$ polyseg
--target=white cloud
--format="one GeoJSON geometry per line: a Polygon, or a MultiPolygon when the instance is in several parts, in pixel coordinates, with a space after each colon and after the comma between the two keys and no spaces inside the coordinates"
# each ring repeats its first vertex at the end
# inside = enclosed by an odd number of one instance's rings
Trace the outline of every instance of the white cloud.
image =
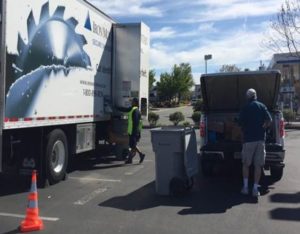
{"type": "Polygon", "coordinates": [[[282,2],[276,0],[252,1],[248,0],[238,1],[230,0],[226,1],[208,0],[204,0],[192,3],[198,5],[203,5],[208,8],[204,11],[193,11],[190,17],[185,18],[179,21],[183,23],[208,22],[213,22],[217,21],[234,19],[248,17],[264,16],[274,14],[278,11],[282,3],[282,2]]]}
{"type": "Polygon", "coordinates": [[[193,75],[193,79],[195,84],[200,84],[200,78],[202,74],[202,73],[197,72],[193,72],[192,75],[193,75]]]}
{"type": "Polygon", "coordinates": [[[214,28],[214,23],[203,23],[198,27],[198,31],[202,33],[210,33],[215,32],[217,31],[215,27],[214,28]]]}
{"type": "Polygon", "coordinates": [[[141,15],[156,17],[161,17],[162,15],[162,10],[158,7],[149,6],[145,6],[145,4],[152,3],[156,3],[160,1],[158,0],[151,1],[149,0],[126,0],[128,1],[120,0],[87,0],[97,7],[110,15],[121,16],[138,16],[136,15],[143,16],[141,15]]]}
{"type": "MultiPolygon", "coordinates": [[[[197,70],[204,70],[204,54],[212,54],[213,58],[208,62],[214,66],[220,66],[224,64],[232,64],[241,65],[257,61],[257,65],[260,60],[268,60],[271,58],[272,52],[265,49],[266,48],[261,48],[261,42],[264,38],[264,31],[258,29],[255,31],[232,31],[232,34],[227,34],[225,37],[221,35],[217,40],[207,40],[201,43],[197,47],[182,51],[176,51],[173,45],[161,44],[151,47],[151,67],[155,69],[165,69],[168,71],[175,63],[188,62],[197,70]]],[[[262,25],[266,25],[264,22],[262,25]]]]}
{"type": "MultiPolygon", "coordinates": [[[[235,64],[243,68],[249,64],[253,66],[261,60],[265,61],[271,58],[272,52],[265,48],[261,48],[261,43],[264,38],[264,33],[268,27],[268,23],[262,22],[260,26],[251,24],[250,18],[262,17],[260,16],[269,17],[277,13],[284,0],[195,0],[191,1],[181,0],[99,0],[88,0],[92,3],[108,14],[114,16],[119,16],[122,21],[129,17],[135,21],[140,21],[144,15],[147,17],[145,21],[151,26],[153,26],[158,30],[151,32],[152,43],[150,63],[152,69],[169,72],[173,65],[183,62],[188,62],[192,65],[193,71],[198,76],[200,72],[204,71],[204,54],[213,54],[213,59],[209,61],[210,68],[216,68],[224,64],[235,64]],[[230,20],[230,24],[224,26],[227,20],[230,20]]],[[[255,67],[248,67],[251,69],[257,68],[255,67]]]]}
{"type": "Polygon", "coordinates": [[[218,30],[214,27],[214,23],[202,23],[197,29],[189,31],[177,31],[172,27],[164,27],[159,30],[160,31],[155,31],[151,32],[151,40],[162,39],[179,38],[189,37],[193,37],[198,36],[202,34],[216,33],[217,31],[218,30]]]}
{"type": "Polygon", "coordinates": [[[171,27],[164,27],[159,30],[160,31],[155,31],[151,32],[151,39],[162,38],[169,38],[173,37],[176,33],[176,31],[171,27]]]}
{"type": "Polygon", "coordinates": [[[168,52],[168,48],[161,49],[160,47],[152,46],[150,50],[150,64],[151,68],[156,69],[161,69],[167,71],[175,64],[177,63],[178,65],[178,62],[174,56],[173,58],[174,53],[168,52]]]}

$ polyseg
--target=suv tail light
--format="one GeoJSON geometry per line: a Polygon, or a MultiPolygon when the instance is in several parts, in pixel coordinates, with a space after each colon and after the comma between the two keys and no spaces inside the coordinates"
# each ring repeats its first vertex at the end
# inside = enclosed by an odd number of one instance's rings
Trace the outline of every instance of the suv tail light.
{"type": "Polygon", "coordinates": [[[205,123],[206,122],[202,121],[200,123],[200,135],[201,137],[205,137],[206,132],[205,123]]]}
{"type": "Polygon", "coordinates": [[[280,137],[284,137],[285,135],[285,131],[284,127],[285,127],[284,119],[281,119],[279,123],[279,129],[280,137]]]}

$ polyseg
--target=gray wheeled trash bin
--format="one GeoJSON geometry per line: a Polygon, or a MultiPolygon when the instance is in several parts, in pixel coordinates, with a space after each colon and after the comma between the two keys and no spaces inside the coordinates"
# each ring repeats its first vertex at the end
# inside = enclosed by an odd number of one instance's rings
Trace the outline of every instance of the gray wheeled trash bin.
{"type": "Polygon", "coordinates": [[[191,187],[193,182],[192,177],[198,173],[198,165],[197,148],[196,137],[194,129],[189,127],[187,128],[181,127],[164,127],[151,130],[151,138],[153,149],[155,153],[156,185],[156,193],[160,195],[178,195],[191,187]]]}

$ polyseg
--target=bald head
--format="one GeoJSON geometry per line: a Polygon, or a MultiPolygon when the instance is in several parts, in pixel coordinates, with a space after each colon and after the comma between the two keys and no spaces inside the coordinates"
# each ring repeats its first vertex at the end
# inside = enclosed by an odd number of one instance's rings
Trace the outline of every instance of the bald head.
{"type": "Polygon", "coordinates": [[[257,98],[257,94],[255,89],[251,88],[247,90],[246,95],[247,100],[256,100],[257,98]]]}

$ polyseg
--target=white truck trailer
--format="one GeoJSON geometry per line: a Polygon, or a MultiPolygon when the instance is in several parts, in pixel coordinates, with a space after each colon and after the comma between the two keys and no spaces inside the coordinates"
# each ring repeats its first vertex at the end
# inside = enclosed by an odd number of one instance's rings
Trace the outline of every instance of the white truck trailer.
{"type": "Polygon", "coordinates": [[[100,140],[108,139],[108,127],[112,122],[118,125],[125,123],[120,113],[114,111],[114,105],[127,107],[132,97],[139,98],[142,115],[147,116],[148,102],[149,43],[149,28],[143,23],[119,24],[94,6],[84,0],[1,0],[1,53],[0,100],[0,173],[10,173],[25,174],[29,173],[34,169],[38,170],[40,178],[45,178],[52,184],[64,179],[68,162],[74,155],[88,151],[95,150],[100,140]]]}

